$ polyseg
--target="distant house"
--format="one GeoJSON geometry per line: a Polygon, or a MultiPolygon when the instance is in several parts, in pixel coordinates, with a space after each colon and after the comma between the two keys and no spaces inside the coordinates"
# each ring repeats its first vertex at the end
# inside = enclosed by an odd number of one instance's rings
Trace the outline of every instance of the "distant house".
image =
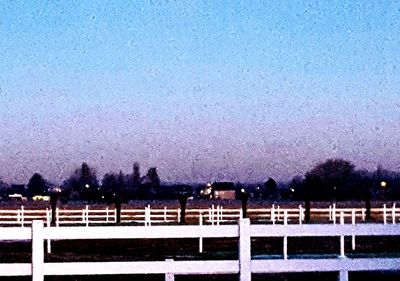
{"type": "Polygon", "coordinates": [[[232,182],[216,182],[211,185],[212,190],[212,198],[214,199],[229,200],[233,200],[237,198],[237,191],[234,183],[232,182]]]}
{"type": "Polygon", "coordinates": [[[15,194],[11,194],[8,196],[9,200],[14,201],[20,202],[21,201],[26,201],[27,199],[27,198],[22,196],[22,194],[14,193],[15,194]]]}

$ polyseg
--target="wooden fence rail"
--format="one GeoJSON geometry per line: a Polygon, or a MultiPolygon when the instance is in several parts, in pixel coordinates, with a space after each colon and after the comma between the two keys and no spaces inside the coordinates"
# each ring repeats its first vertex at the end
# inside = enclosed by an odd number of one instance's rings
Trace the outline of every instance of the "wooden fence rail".
{"type": "Polygon", "coordinates": [[[46,275],[101,275],[124,274],[165,274],[165,280],[173,281],[176,275],[221,274],[238,274],[240,281],[250,281],[253,273],[312,272],[319,272],[336,271],[340,281],[348,280],[348,271],[365,271],[398,270],[400,266],[400,257],[384,257],[376,258],[370,257],[358,258],[348,257],[345,251],[344,236],[400,236],[400,224],[364,224],[354,225],[344,224],[344,213],[341,212],[341,224],[281,225],[251,225],[249,219],[240,219],[236,225],[187,225],[153,226],[151,232],[147,226],[116,226],[70,227],[66,226],[54,227],[45,227],[42,221],[33,221],[31,227],[0,227],[0,240],[32,240],[32,258],[31,263],[0,263],[0,276],[32,276],[33,281],[43,281],[46,275]],[[196,238],[200,237],[209,238],[213,237],[228,238],[238,238],[238,258],[231,260],[196,260],[176,261],[169,259],[164,261],[106,262],[44,262],[44,240],[49,239],[63,240],[78,239],[139,239],[196,238]],[[338,237],[338,253],[336,257],[329,256],[316,258],[298,257],[288,258],[287,251],[288,246],[287,237],[338,237]],[[251,254],[251,237],[280,237],[284,239],[282,257],[257,258],[251,254]]]}
{"type": "MultiPolygon", "coordinates": [[[[82,209],[56,209],[56,215],[55,222],[56,226],[69,225],[82,225],[115,224],[117,219],[117,214],[115,208],[91,209],[87,206],[82,209]]],[[[121,209],[121,223],[130,224],[136,224],[148,226],[152,225],[180,223],[180,209],[157,208],[153,208],[149,205],[142,209],[121,209]]],[[[284,214],[289,223],[303,224],[304,219],[305,209],[301,205],[297,208],[283,208],[273,205],[269,208],[251,208],[247,210],[247,215],[252,222],[263,223],[282,224],[285,219],[284,214]]],[[[186,209],[186,219],[192,224],[202,223],[214,225],[234,223],[242,216],[242,210],[226,208],[212,205],[209,209],[186,209]]],[[[311,208],[311,216],[319,223],[331,222],[335,225],[338,221],[341,213],[344,212],[345,222],[351,223],[354,219],[358,222],[366,220],[366,208],[337,208],[334,204],[326,208],[311,208]]],[[[29,210],[21,206],[21,209],[8,210],[0,209],[0,225],[11,225],[27,226],[31,224],[33,220],[45,220],[49,225],[51,218],[51,210],[47,209],[41,210],[29,210]]],[[[400,209],[394,204],[388,208],[385,204],[382,208],[372,208],[371,213],[377,222],[396,224],[400,218],[400,209]]]]}

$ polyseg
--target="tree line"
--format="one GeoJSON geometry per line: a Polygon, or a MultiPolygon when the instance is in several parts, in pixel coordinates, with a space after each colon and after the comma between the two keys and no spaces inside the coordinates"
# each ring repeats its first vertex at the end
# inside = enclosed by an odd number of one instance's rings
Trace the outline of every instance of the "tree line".
{"type": "MultiPolygon", "coordinates": [[[[387,170],[378,165],[376,171],[359,170],[349,161],[342,159],[329,159],[317,164],[302,176],[295,176],[288,184],[278,183],[271,177],[263,183],[255,185],[236,183],[235,187],[238,191],[243,189],[247,191],[251,199],[262,200],[277,200],[281,199],[292,200],[320,201],[363,200],[395,200],[400,199],[400,173],[387,170]]],[[[100,182],[97,175],[96,170],[84,162],[57,188],[38,173],[34,174],[30,179],[24,192],[24,196],[31,198],[36,195],[48,195],[55,191],[59,192],[59,199],[65,202],[72,200],[84,200],[90,203],[95,202],[126,202],[132,199],[176,199],[178,195],[184,193],[201,197],[203,193],[199,192],[207,186],[201,183],[196,186],[182,185],[162,185],[156,167],[150,167],[145,175],[141,176],[139,163],[135,162],[132,169],[132,173],[125,174],[121,171],[106,173],[100,182]]],[[[11,192],[11,186],[0,180],[0,197],[6,198],[6,194],[11,192]]]]}

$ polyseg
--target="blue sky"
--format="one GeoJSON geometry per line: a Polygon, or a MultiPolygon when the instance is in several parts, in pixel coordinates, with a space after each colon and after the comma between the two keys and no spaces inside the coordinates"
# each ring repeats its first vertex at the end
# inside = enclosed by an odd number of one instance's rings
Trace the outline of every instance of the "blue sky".
{"type": "Polygon", "coordinates": [[[297,174],[303,174],[317,163],[331,157],[340,157],[352,161],[358,168],[373,169],[380,164],[389,169],[400,170],[400,141],[398,135],[400,120],[400,77],[399,73],[400,19],[400,2],[382,1],[305,2],[301,1],[130,1],[116,1],[2,1],[0,5],[0,139],[0,177],[9,182],[27,182],[33,173],[40,172],[44,177],[56,182],[62,181],[83,161],[96,168],[100,177],[106,172],[123,170],[131,173],[133,161],[139,161],[143,172],[151,166],[156,166],[163,181],[203,181],[214,180],[259,181],[271,177],[284,181],[297,174]]]}

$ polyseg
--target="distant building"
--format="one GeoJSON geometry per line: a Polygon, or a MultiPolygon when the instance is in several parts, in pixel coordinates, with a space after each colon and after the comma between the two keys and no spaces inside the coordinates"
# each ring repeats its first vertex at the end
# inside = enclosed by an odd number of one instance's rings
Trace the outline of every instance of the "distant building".
{"type": "Polygon", "coordinates": [[[22,194],[14,193],[15,194],[11,194],[8,196],[9,200],[14,201],[19,201],[17,202],[23,201],[27,201],[27,198],[22,196],[22,194]]]}
{"type": "Polygon", "coordinates": [[[216,182],[211,185],[212,192],[212,198],[214,199],[229,200],[233,200],[237,198],[237,191],[234,183],[232,182],[216,182]]]}

